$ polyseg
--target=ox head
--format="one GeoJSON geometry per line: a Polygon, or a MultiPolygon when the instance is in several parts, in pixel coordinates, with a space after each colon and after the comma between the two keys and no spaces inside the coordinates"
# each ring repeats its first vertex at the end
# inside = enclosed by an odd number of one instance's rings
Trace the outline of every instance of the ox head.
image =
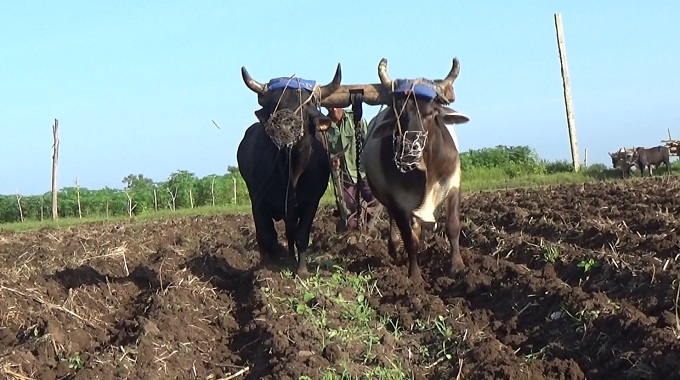
{"type": "Polygon", "coordinates": [[[258,103],[262,108],[256,111],[255,114],[260,123],[264,125],[268,135],[279,148],[292,146],[306,136],[313,136],[319,131],[326,130],[331,124],[330,119],[319,111],[319,103],[340,87],[341,83],[341,67],[338,63],[333,80],[328,84],[318,87],[315,82],[298,78],[275,78],[266,83],[261,83],[252,78],[244,66],[241,69],[243,81],[247,87],[258,95],[258,103]]]}
{"type": "Polygon", "coordinates": [[[616,168],[618,167],[619,159],[619,152],[610,152],[608,153],[610,156],[612,164],[612,168],[616,168]]]}
{"type": "Polygon", "coordinates": [[[612,167],[615,168],[619,167],[623,168],[624,165],[628,164],[632,164],[636,158],[637,152],[634,148],[629,149],[621,148],[617,151],[608,153],[612,161],[612,167]]]}
{"type": "Polygon", "coordinates": [[[385,89],[390,91],[390,96],[385,103],[392,109],[384,122],[377,125],[372,135],[377,138],[393,135],[396,154],[402,157],[397,159],[403,161],[399,166],[413,168],[422,157],[422,152],[425,148],[428,136],[433,129],[446,129],[446,124],[461,124],[469,122],[469,117],[444,105],[453,102],[455,98],[453,85],[460,72],[460,64],[457,58],[453,59],[452,67],[444,79],[438,80],[431,80],[423,78],[412,80],[398,79],[392,80],[387,71],[387,60],[383,58],[380,62],[378,68],[378,74],[382,85],[385,89]]]}

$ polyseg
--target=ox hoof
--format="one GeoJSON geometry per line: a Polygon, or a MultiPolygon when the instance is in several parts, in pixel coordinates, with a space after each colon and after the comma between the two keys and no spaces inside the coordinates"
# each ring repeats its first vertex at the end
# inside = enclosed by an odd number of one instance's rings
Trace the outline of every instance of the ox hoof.
{"type": "Polygon", "coordinates": [[[464,274],[465,270],[466,269],[464,264],[463,264],[461,260],[460,262],[454,262],[449,268],[447,273],[448,277],[452,278],[456,278],[461,275],[464,274]]]}
{"type": "Polygon", "coordinates": [[[425,281],[419,271],[417,274],[411,275],[409,277],[409,281],[410,279],[412,285],[417,286],[423,286],[425,285],[425,281]]]}
{"type": "Polygon", "coordinates": [[[299,278],[304,280],[309,278],[310,276],[310,274],[306,267],[302,268],[298,268],[296,273],[299,278]]]}

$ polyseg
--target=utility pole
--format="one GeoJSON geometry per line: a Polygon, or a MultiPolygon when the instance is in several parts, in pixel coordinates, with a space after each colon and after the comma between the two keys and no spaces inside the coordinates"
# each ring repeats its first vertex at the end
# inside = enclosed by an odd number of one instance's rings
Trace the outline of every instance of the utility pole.
{"type": "Polygon", "coordinates": [[[580,166],[576,130],[573,113],[572,99],[570,90],[568,69],[565,44],[563,34],[562,21],[560,13],[555,13],[554,16],[557,40],[561,68],[561,72],[563,87],[565,107],[572,159],[573,167],[575,172],[579,170],[580,166]]]}

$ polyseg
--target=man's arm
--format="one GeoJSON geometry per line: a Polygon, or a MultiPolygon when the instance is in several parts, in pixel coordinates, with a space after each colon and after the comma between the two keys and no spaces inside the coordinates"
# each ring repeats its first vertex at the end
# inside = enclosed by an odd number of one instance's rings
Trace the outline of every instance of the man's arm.
{"type": "Polygon", "coordinates": [[[367,123],[365,118],[362,118],[360,122],[360,123],[362,134],[363,139],[365,140],[367,136],[367,130],[368,128],[367,123]]]}
{"type": "Polygon", "coordinates": [[[326,131],[328,142],[328,149],[331,154],[336,154],[342,150],[342,144],[338,128],[333,125],[326,131]]]}

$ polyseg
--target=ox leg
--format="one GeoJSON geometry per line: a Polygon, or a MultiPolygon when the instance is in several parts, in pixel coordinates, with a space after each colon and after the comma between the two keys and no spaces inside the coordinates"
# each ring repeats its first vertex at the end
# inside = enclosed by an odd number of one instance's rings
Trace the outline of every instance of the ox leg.
{"type": "Polygon", "coordinates": [[[255,204],[252,204],[252,210],[256,233],[256,240],[262,256],[264,258],[275,259],[281,248],[278,243],[277,234],[273,220],[268,213],[265,213],[263,209],[255,204]]]}
{"type": "Polygon", "coordinates": [[[410,213],[405,213],[400,210],[394,214],[395,223],[399,230],[408,256],[409,268],[409,278],[413,281],[418,282],[422,282],[422,277],[418,262],[419,237],[413,229],[415,226],[418,231],[421,229],[418,225],[414,226],[412,223],[412,218],[410,217],[410,213]]]}
{"type": "Polygon", "coordinates": [[[450,246],[450,263],[449,274],[452,276],[464,270],[465,266],[460,253],[459,239],[461,230],[460,211],[460,190],[455,188],[450,191],[448,198],[448,203],[446,209],[446,233],[450,246]]]}
{"type": "Polygon", "coordinates": [[[285,235],[287,240],[289,260],[296,261],[296,249],[295,251],[296,232],[298,224],[298,218],[293,207],[293,209],[288,212],[285,218],[285,235]]]}
{"type": "Polygon", "coordinates": [[[309,245],[309,240],[311,233],[312,224],[317,211],[319,202],[312,202],[303,208],[299,212],[300,217],[295,237],[298,254],[298,264],[297,273],[300,278],[306,278],[310,276],[306,265],[307,259],[307,252],[309,245]]]}
{"type": "Polygon", "coordinates": [[[285,226],[285,234],[287,242],[289,259],[296,262],[295,245],[295,240],[298,223],[299,218],[298,218],[295,205],[295,190],[291,181],[289,181],[287,186],[286,195],[286,202],[284,222],[285,226]]]}
{"type": "Polygon", "coordinates": [[[397,252],[398,247],[400,242],[399,231],[396,224],[395,220],[391,213],[388,212],[389,216],[389,235],[387,240],[388,246],[388,252],[391,257],[396,261],[400,260],[399,259],[397,252]]]}

